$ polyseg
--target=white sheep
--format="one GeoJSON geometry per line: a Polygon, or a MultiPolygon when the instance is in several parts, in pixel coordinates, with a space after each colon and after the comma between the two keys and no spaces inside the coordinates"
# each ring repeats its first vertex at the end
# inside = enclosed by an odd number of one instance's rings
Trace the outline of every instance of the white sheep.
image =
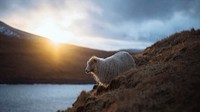
{"type": "Polygon", "coordinates": [[[106,59],[100,58],[95,56],[91,57],[87,63],[86,69],[85,70],[86,74],[92,74],[96,82],[101,85],[104,84],[109,84],[111,80],[115,78],[115,77],[132,68],[136,66],[135,62],[131,55],[127,52],[123,51],[121,51],[109,57],[105,58],[106,59]]]}

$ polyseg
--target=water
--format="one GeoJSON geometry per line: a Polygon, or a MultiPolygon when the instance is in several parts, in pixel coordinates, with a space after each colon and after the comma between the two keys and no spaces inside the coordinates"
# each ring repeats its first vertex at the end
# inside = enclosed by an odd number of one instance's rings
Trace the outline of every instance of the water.
{"type": "Polygon", "coordinates": [[[90,90],[92,89],[92,85],[55,85],[47,84],[27,85],[4,85],[0,84],[0,111],[3,112],[55,112],[58,110],[66,109],[70,107],[82,90],[90,90]]]}

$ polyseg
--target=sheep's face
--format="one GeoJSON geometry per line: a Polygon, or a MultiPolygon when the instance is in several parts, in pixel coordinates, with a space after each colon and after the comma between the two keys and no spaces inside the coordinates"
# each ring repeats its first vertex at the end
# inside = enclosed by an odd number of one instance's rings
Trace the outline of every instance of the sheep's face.
{"type": "Polygon", "coordinates": [[[96,69],[97,65],[97,58],[96,57],[92,57],[92,59],[91,57],[87,63],[87,65],[85,70],[86,74],[90,74],[88,73],[93,72],[95,73],[97,68],[96,69]]]}

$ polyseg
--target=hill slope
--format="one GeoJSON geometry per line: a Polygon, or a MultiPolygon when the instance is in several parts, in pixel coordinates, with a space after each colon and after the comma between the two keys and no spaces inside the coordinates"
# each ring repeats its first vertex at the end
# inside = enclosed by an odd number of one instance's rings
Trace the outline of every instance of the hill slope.
{"type": "Polygon", "coordinates": [[[0,83],[90,83],[94,82],[92,78],[85,76],[84,71],[86,62],[91,56],[95,55],[103,57],[106,57],[114,53],[113,52],[109,52],[91,49],[76,46],[67,44],[56,45],[47,39],[39,36],[24,32],[11,27],[0,21],[0,83]]]}
{"type": "Polygon", "coordinates": [[[142,52],[133,56],[136,59],[137,67],[133,69],[111,81],[111,82],[107,88],[94,86],[93,90],[88,92],[82,91],[81,93],[71,108],[67,109],[66,112],[76,112],[74,111],[83,112],[142,112],[180,112],[192,112],[199,111],[200,107],[200,87],[199,89],[200,81],[200,30],[193,30],[189,31],[184,31],[173,35],[169,37],[157,42],[153,45],[142,52]]]}

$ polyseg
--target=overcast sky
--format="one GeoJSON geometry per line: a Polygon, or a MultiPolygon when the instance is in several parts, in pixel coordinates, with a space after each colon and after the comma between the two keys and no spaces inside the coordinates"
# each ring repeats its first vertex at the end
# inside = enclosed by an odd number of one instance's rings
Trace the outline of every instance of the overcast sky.
{"type": "Polygon", "coordinates": [[[47,37],[53,40],[70,43],[87,47],[100,49],[107,50],[114,50],[130,48],[135,49],[142,49],[147,47],[152,44],[158,40],[170,35],[176,32],[193,28],[198,29],[200,28],[200,0],[0,0],[0,20],[16,28],[47,37]]]}

